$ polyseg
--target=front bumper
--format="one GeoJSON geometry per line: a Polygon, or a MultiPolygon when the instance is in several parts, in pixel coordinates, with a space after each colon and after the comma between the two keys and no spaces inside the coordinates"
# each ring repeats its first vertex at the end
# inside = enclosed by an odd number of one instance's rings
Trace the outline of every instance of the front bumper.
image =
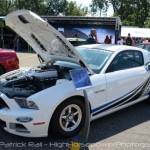
{"type": "Polygon", "coordinates": [[[44,137],[48,136],[49,119],[45,117],[45,115],[39,110],[23,109],[19,107],[15,101],[16,100],[10,99],[4,94],[2,93],[1,92],[0,97],[8,106],[9,107],[0,107],[0,125],[8,132],[16,135],[28,137],[44,137]],[[19,117],[29,117],[33,119],[29,122],[25,122],[23,123],[16,120],[19,117]],[[42,122],[42,124],[37,124],[40,122],[42,122]]]}

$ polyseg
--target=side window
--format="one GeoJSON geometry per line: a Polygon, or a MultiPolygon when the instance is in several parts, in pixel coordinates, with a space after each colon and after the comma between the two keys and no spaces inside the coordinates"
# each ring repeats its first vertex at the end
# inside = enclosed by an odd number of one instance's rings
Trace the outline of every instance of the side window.
{"type": "Polygon", "coordinates": [[[143,48],[149,51],[150,51],[150,45],[145,45],[145,48],[143,48]]]}
{"type": "Polygon", "coordinates": [[[143,54],[139,51],[125,51],[120,53],[119,53],[114,59],[108,68],[106,72],[107,73],[116,71],[123,70],[131,68],[133,68],[137,67],[142,66],[144,65],[143,54]]]}

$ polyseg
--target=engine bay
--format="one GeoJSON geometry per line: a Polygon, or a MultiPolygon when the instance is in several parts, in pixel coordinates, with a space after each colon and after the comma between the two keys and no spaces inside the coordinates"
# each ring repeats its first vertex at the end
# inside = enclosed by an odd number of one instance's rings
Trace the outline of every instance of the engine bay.
{"type": "Polygon", "coordinates": [[[65,63],[55,62],[55,63],[48,65],[50,64],[46,64],[39,66],[35,68],[22,70],[18,70],[11,72],[5,74],[0,77],[0,92],[4,93],[5,94],[10,98],[17,97],[28,97],[36,93],[45,89],[56,85],[57,80],[62,79],[71,80],[71,77],[69,71],[70,70],[74,69],[79,68],[79,66],[72,63],[69,63],[69,65],[65,63]]]}

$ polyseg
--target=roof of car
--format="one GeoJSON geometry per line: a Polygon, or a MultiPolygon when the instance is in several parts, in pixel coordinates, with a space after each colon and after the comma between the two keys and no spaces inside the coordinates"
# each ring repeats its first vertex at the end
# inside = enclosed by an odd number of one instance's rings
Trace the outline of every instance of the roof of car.
{"type": "Polygon", "coordinates": [[[103,49],[111,51],[115,51],[120,50],[127,49],[131,50],[130,49],[140,50],[144,50],[143,49],[135,47],[123,45],[119,45],[109,44],[89,44],[91,45],[87,45],[77,46],[79,47],[83,48],[81,47],[92,48],[96,48],[103,49]]]}

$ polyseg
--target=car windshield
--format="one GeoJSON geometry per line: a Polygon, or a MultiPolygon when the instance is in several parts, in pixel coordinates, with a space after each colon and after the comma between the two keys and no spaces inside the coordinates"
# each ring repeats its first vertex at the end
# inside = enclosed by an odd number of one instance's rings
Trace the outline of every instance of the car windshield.
{"type": "Polygon", "coordinates": [[[91,70],[92,69],[94,73],[99,73],[102,69],[112,54],[114,52],[102,49],[97,49],[99,48],[94,49],[82,47],[77,47],[77,50],[89,66],[91,70]]]}

